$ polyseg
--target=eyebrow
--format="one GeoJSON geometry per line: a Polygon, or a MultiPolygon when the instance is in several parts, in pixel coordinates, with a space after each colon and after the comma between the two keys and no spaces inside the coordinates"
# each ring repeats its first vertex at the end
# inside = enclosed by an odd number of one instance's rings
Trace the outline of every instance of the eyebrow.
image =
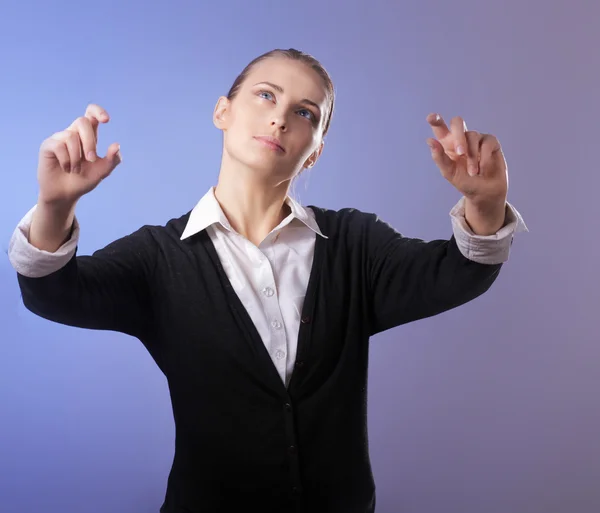
{"type": "MultiPolygon", "coordinates": [[[[267,85],[272,88],[281,93],[285,93],[282,87],[273,83],[266,81],[262,82],[260,82],[256,84],[253,86],[257,86],[262,84],[267,85]]],[[[321,108],[317,103],[309,99],[304,99],[299,102],[302,103],[310,105],[314,107],[318,110],[319,114],[322,115],[321,108]]]]}

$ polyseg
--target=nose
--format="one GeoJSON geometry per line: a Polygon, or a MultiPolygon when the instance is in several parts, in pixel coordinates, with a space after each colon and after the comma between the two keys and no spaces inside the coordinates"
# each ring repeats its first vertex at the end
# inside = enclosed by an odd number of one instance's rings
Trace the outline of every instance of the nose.
{"type": "Polygon", "coordinates": [[[280,113],[274,113],[273,116],[271,123],[271,126],[277,128],[283,132],[287,131],[287,125],[286,121],[285,116],[283,113],[279,112],[280,113]]]}

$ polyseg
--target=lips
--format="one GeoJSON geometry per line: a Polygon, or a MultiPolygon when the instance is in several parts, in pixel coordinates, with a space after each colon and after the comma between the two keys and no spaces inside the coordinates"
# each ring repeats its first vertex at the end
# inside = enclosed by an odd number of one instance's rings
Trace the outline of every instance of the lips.
{"type": "Polygon", "coordinates": [[[255,139],[274,150],[285,154],[285,150],[278,139],[274,137],[270,136],[255,136],[255,139]]]}

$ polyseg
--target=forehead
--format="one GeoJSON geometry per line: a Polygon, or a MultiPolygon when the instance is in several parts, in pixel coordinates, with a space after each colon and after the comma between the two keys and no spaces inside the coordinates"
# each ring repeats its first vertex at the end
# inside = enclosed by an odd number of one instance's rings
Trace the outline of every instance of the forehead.
{"type": "Polygon", "coordinates": [[[246,87],[251,87],[255,84],[261,82],[270,82],[282,87],[285,93],[298,99],[308,98],[318,104],[324,104],[327,99],[327,93],[322,79],[316,71],[306,64],[302,62],[283,57],[270,57],[256,64],[246,78],[245,83],[246,87]]]}

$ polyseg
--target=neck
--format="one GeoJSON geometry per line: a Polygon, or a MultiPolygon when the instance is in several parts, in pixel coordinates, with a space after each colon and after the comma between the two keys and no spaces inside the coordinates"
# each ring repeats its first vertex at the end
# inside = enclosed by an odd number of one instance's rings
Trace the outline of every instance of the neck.
{"type": "Polygon", "coordinates": [[[257,173],[252,170],[236,169],[232,166],[222,166],[215,191],[215,196],[229,222],[234,230],[257,246],[261,243],[268,234],[289,214],[290,210],[285,201],[291,181],[286,181],[276,184],[260,178],[257,173]]]}

